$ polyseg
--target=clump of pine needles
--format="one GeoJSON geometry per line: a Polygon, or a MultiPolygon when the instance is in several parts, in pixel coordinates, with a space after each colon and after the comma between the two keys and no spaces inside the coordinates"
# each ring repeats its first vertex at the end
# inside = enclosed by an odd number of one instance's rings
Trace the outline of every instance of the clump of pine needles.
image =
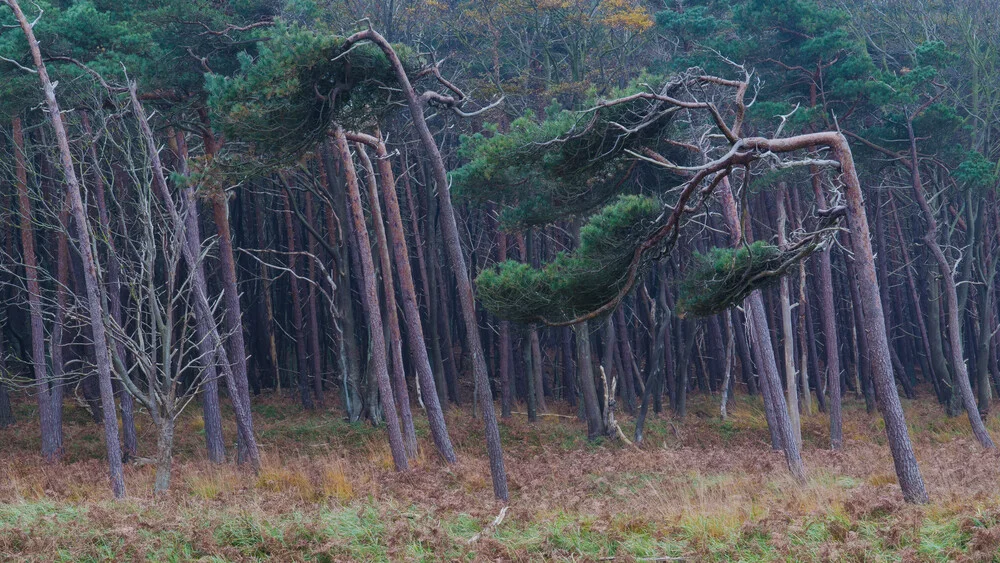
{"type": "Polygon", "coordinates": [[[696,253],[680,286],[680,293],[675,312],[680,318],[689,315],[700,317],[716,314],[740,302],[754,290],[765,288],[777,282],[791,265],[804,258],[802,250],[783,250],[776,246],[759,241],[736,248],[712,248],[705,254],[696,253]]]}

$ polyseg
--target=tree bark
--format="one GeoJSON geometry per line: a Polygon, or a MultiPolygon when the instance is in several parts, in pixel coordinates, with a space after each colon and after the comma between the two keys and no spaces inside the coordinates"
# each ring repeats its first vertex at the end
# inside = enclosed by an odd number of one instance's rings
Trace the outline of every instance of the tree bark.
{"type": "Polygon", "coordinates": [[[35,239],[30,198],[28,193],[24,139],[21,118],[15,117],[12,121],[14,146],[16,186],[20,218],[20,232],[28,298],[31,336],[31,357],[38,403],[41,433],[41,450],[43,458],[51,464],[62,458],[62,428],[55,424],[52,409],[52,392],[46,363],[44,322],[43,318],[37,258],[35,250],[35,239]]]}
{"type": "MultiPolygon", "coordinates": [[[[780,282],[779,288],[781,312],[783,355],[785,365],[786,391],[786,398],[790,421],[795,441],[800,449],[802,440],[801,435],[801,420],[799,411],[796,368],[790,297],[790,281],[789,276],[784,276],[780,282]]],[[[776,205],[778,213],[777,230],[779,246],[783,248],[788,247],[785,232],[787,217],[785,201],[786,187],[782,182],[776,194],[776,205]]]]}
{"type": "Polygon", "coordinates": [[[431,164],[440,204],[442,229],[450,262],[456,276],[468,343],[471,352],[474,374],[477,384],[480,405],[483,412],[487,450],[489,454],[494,493],[497,498],[506,501],[509,497],[506,474],[504,467],[501,442],[483,350],[479,337],[473,292],[469,273],[460,243],[457,222],[451,200],[447,173],[440,152],[426,123],[421,102],[412,87],[401,62],[389,43],[375,31],[367,30],[353,35],[346,40],[343,48],[348,48],[359,41],[366,40],[374,42],[386,55],[396,72],[399,83],[407,100],[414,126],[420,138],[431,164]]]}
{"type": "MultiPolygon", "coordinates": [[[[185,213],[183,217],[174,202],[166,182],[165,174],[147,117],[136,92],[136,85],[132,82],[129,89],[133,110],[144,138],[153,170],[153,184],[161,199],[174,229],[182,243],[181,249],[184,260],[193,275],[191,287],[193,293],[196,324],[196,331],[207,336],[198,340],[208,342],[206,364],[221,366],[235,416],[240,439],[245,444],[248,461],[255,472],[260,468],[259,451],[254,433],[250,405],[244,402],[225,346],[218,331],[207,296],[207,287],[200,249],[200,234],[197,228],[197,208],[193,190],[186,186],[181,195],[185,213]]],[[[182,175],[187,176],[188,172],[184,155],[186,151],[183,134],[178,133],[174,141],[182,175]]]]}
{"type": "Polygon", "coordinates": [[[282,181],[285,185],[285,189],[282,195],[286,236],[286,244],[288,251],[288,258],[289,280],[292,303],[292,319],[294,332],[297,366],[297,384],[303,409],[312,410],[314,406],[310,389],[312,379],[308,359],[304,322],[302,314],[302,300],[297,269],[297,243],[298,233],[292,218],[290,186],[283,176],[282,181]]]}
{"type": "Polygon", "coordinates": [[[369,319],[371,346],[371,368],[377,381],[388,431],[389,443],[396,470],[405,472],[408,468],[407,455],[399,420],[393,399],[393,392],[386,364],[387,353],[380,310],[373,257],[368,249],[371,248],[362,207],[357,175],[343,129],[338,126],[334,130],[335,147],[345,173],[346,181],[348,205],[355,235],[358,240],[359,256],[362,269],[363,287],[362,296],[367,305],[369,319]]]}
{"type": "MultiPolygon", "coordinates": [[[[92,169],[101,235],[108,250],[107,284],[107,305],[112,321],[122,327],[120,266],[114,240],[111,231],[111,222],[106,203],[104,178],[99,167],[99,161],[96,144],[90,141],[88,154],[92,160],[92,169]]],[[[137,441],[134,417],[134,404],[132,395],[118,384],[122,421],[123,443],[123,455],[126,462],[137,454],[137,441]]],[[[127,365],[124,345],[117,341],[112,349],[123,365],[127,365]]],[[[87,112],[81,111],[81,121],[87,136],[92,140],[93,136],[87,112]]]]}
{"type": "MultiPolygon", "coordinates": [[[[226,342],[232,362],[231,368],[242,400],[248,407],[251,403],[249,391],[247,366],[242,314],[232,239],[228,200],[225,193],[219,186],[210,196],[219,242],[220,278],[225,302],[224,321],[228,337],[226,342]]],[[[206,157],[210,159],[214,158],[218,148],[216,139],[211,130],[206,111],[203,107],[198,113],[202,123],[206,157]]],[[[244,463],[249,454],[243,440],[239,440],[237,458],[239,463],[244,463]]]]}
{"type": "Polygon", "coordinates": [[[94,341],[95,360],[99,378],[104,419],[104,431],[109,467],[109,475],[112,492],[116,498],[123,498],[126,494],[111,374],[111,364],[104,322],[104,312],[99,299],[100,291],[95,260],[92,250],[90,231],[66,131],[61,118],[61,110],[55,95],[55,88],[49,78],[32,26],[28,21],[16,0],[3,0],[12,10],[25,36],[44,92],[49,118],[55,132],[72,215],[78,226],[78,244],[84,268],[88,314],[94,341]]]}
{"type": "Polygon", "coordinates": [[[963,351],[959,299],[955,281],[950,264],[937,240],[937,222],[924,194],[914,133],[911,118],[907,122],[910,145],[911,178],[913,191],[927,225],[927,232],[923,238],[938,267],[942,279],[947,306],[946,313],[947,317],[946,328],[949,342],[951,364],[954,371],[954,381],[957,385],[975,437],[984,448],[991,449],[995,447],[979,413],[971,386],[963,351]]]}
{"type": "MultiPolygon", "coordinates": [[[[766,406],[769,401],[773,419],[772,446],[775,437],[779,438],[786,457],[786,462],[792,475],[800,482],[805,482],[805,471],[801,458],[798,442],[795,438],[794,432],[785,401],[781,393],[781,384],[775,359],[765,310],[760,290],[755,290],[744,301],[744,307],[747,317],[747,323],[758,363],[761,389],[766,406]]],[[[720,184],[718,193],[725,222],[728,228],[733,247],[743,243],[743,234],[735,200],[727,177],[720,184]]]]}

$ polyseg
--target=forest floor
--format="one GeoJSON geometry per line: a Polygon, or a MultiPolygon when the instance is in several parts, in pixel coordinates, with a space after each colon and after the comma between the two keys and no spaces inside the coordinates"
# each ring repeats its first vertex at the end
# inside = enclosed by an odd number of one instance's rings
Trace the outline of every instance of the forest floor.
{"type": "MultiPolygon", "coordinates": [[[[781,454],[770,451],[762,407],[753,398],[739,397],[727,422],[719,421],[717,397],[695,395],[684,422],[661,417],[649,421],[642,451],[612,441],[587,442],[585,426],[574,417],[547,416],[533,426],[520,414],[502,426],[511,491],[510,508],[501,524],[470,543],[499,513],[501,506],[494,501],[480,423],[467,408],[449,410],[447,417],[460,462],[448,467],[436,456],[425,422],[417,427],[422,453],[410,473],[395,474],[383,430],[344,423],[337,412],[303,413],[291,399],[259,398],[254,408],[264,459],[260,476],[243,473],[233,465],[211,466],[201,453],[202,423],[194,404],[180,421],[172,491],[156,498],[152,493],[154,467],[127,466],[128,500],[115,502],[108,491],[100,429],[78,405],[66,402],[66,463],[47,467],[37,455],[38,431],[33,404],[22,399],[15,406],[20,423],[0,431],[0,560],[66,561],[131,560],[168,561],[504,560],[867,561],[991,561],[1000,551],[1000,455],[983,452],[972,439],[966,417],[947,418],[930,397],[904,405],[932,503],[910,507],[902,502],[878,413],[868,414],[855,397],[845,405],[845,451],[830,452],[825,414],[805,415],[803,434],[808,483],[800,487],[788,476],[781,454]]],[[[152,455],[156,437],[148,418],[140,418],[141,455],[152,455]]],[[[1000,418],[991,415],[988,426],[1000,437],[1000,418]]],[[[633,430],[633,418],[622,415],[624,432],[633,430]]]]}

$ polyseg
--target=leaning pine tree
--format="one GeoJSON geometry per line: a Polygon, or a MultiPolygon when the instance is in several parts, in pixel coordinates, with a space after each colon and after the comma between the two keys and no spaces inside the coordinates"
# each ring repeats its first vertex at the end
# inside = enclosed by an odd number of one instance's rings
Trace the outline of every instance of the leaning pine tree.
{"type": "MultiPolygon", "coordinates": [[[[580,323],[612,312],[635,285],[643,271],[675,248],[686,220],[704,212],[714,192],[719,192],[735,248],[714,250],[697,261],[685,285],[679,307],[682,313],[701,315],[718,313],[781,278],[790,267],[824,246],[835,223],[845,216],[860,274],[860,292],[867,332],[872,335],[871,363],[903,498],[911,502],[926,502],[927,495],[912,448],[895,385],[863,198],[849,145],[839,132],[810,133],[781,138],[781,127],[770,137],[744,135],[748,110],[743,100],[750,79],[729,80],[690,70],[655,89],[639,84],[609,99],[594,101],[590,109],[582,112],[551,110],[541,123],[529,115],[512,123],[509,132],[466,138],[462,148],[467,164],[455,173],[456,187],[472,201],[500,203],[506,228],[522,229],[576,216],[588,217],[576,249],[539,268],[508,261],[481,273],[477,280],[481,301],[500,318],[559,326],[580,323]],[[834,170],[846,206],[819,210],[819,228],[782,248],[744,241],[732,192],[744,186],[754,174],[801,165],[834,170]]],[[[806,477],[776,368],[762,371],[762,388],[792,474],[801,482],[806,477]]],[[[759,353],[775,364],[764,317],[763,323],[751,323],[759,353]]]]}
{"type": "MultiPolygon", "coordinates": [[[[347,37],[313,31],[281,23],[266,31],[268,42],[259,44],[257,58],[241,57],[241,71],[229,78],[211,75],[208,80],[209,103],[228,138],[227,153],[218,155],[215,166],[242,174],[267,174],[296,163],[303,155],[318,148],[330,134],[341,140],[351,139],[366,144],[372,136],[357,132],[379,130],[386,116],[404,102],[408,106],[413,123],[434,172],[449,258],[456,272],[467,272],[460,246],[442,157],[424,119],[423,104],[448,109],[460,116],[469,116],[462,109],[468,99],[442,77],[434,64],[428,64],[405,47],[392,45],[371,28],[347,37]],[[434,77],[447,94],[428,89],[418,94],[412,85],[422,77],[434,77]]],[[[499,435],[482,347],[479,339],[470,279],[459,277],[460,300],[473,360],[479,400],[482,407],[495,496],[503,501],[509,499],[499,435]]],[[[443,457],[450,462],[455,460],[436,394],[427,393],[428,410],[435,442],[443,457]]],[[[401,270],[405,316],[417,335],[415,298],[407,288],[413,282],[407,269],[401,270]]],[[[413,354],[422,386],[432,382],[426,353],[413,354]]],[[[400,231],[395,212],[389,216],[393,244],[398,246],[400,231]]],[[[346,166],[352,158],[345,145],[338,155],[346,166]]],[[[379,173],[383,182],[390,182],[390,171],[380,164],[379,173]]],[[[385,265],[390,266],[387,253],[383,253],[385,265]]],[[[380,140],[374,139],[377,152],[380,140]]],[[[364,228],[363,220],[355,228],[364,228]]]]}

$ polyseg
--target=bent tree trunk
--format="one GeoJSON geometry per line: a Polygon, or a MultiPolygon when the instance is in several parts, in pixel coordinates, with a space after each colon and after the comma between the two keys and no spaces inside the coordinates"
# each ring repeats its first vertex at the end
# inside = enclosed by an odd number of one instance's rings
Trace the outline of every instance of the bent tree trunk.
{"type": "Polygon", "coordinates": [[[947,317],[946,327],[949,341],[952,367],[963,405],[966,411],[975,437],[984,448],[995,449],[994,444],[986,429],[978,409],[969,379],[967,365],[964,356],[960,322],[960,309],[957,289],[951,266],[937,240],[937,222],[924,194],[913,127],[911,118],[907,123],[910,145],[910,156],[912,188],[927,225],[927,230],[924,239],[938,267],[942,279],[947,307],[946,313],[947,317]]]}
{"type": "Polygon", "coordinates": [[[61,118],[61,110],[55,95],[55,88],[50,80],[31,24],[27,19],[16,0],[3,0],[12,10],[26,38],[44,93],[50,121],[55,131],[72,217],[77,224],[78,244],[83,266],[86,291],[88,315],[94,341],[95,362],[97,369],[101,394],[105,440],[108,458],[110,483],[115,498],[123,498],[126,494],[111,374],[111,364],[105,327],[103,307],[99,298],[100,290],[89,227],[67,134],[61,118]]]}
{"type": "Polygon", "coordinates": [[[483,414],[487,449],[489,456],[494,493],[497,498],[506,501],[509,496],[498,425],[491,392],[483,348],[480,339],[473,292],[469,273],[460,243],[456,218],[450,195],[449,183],[443,159],[425,120],[422,105],[412,86],[401,62],[389,43],[379,34],[371,29],[354,34],[345,41],[344,48],[348,49],[355,43],[366,40],[375,43],[386,55],[393,67],[407,101],[413,123],[431,163],[440,206],[442,231],[445,239],[447,254],[456,278],[468,343],[470,349],[479,401],[483,414]]]}

